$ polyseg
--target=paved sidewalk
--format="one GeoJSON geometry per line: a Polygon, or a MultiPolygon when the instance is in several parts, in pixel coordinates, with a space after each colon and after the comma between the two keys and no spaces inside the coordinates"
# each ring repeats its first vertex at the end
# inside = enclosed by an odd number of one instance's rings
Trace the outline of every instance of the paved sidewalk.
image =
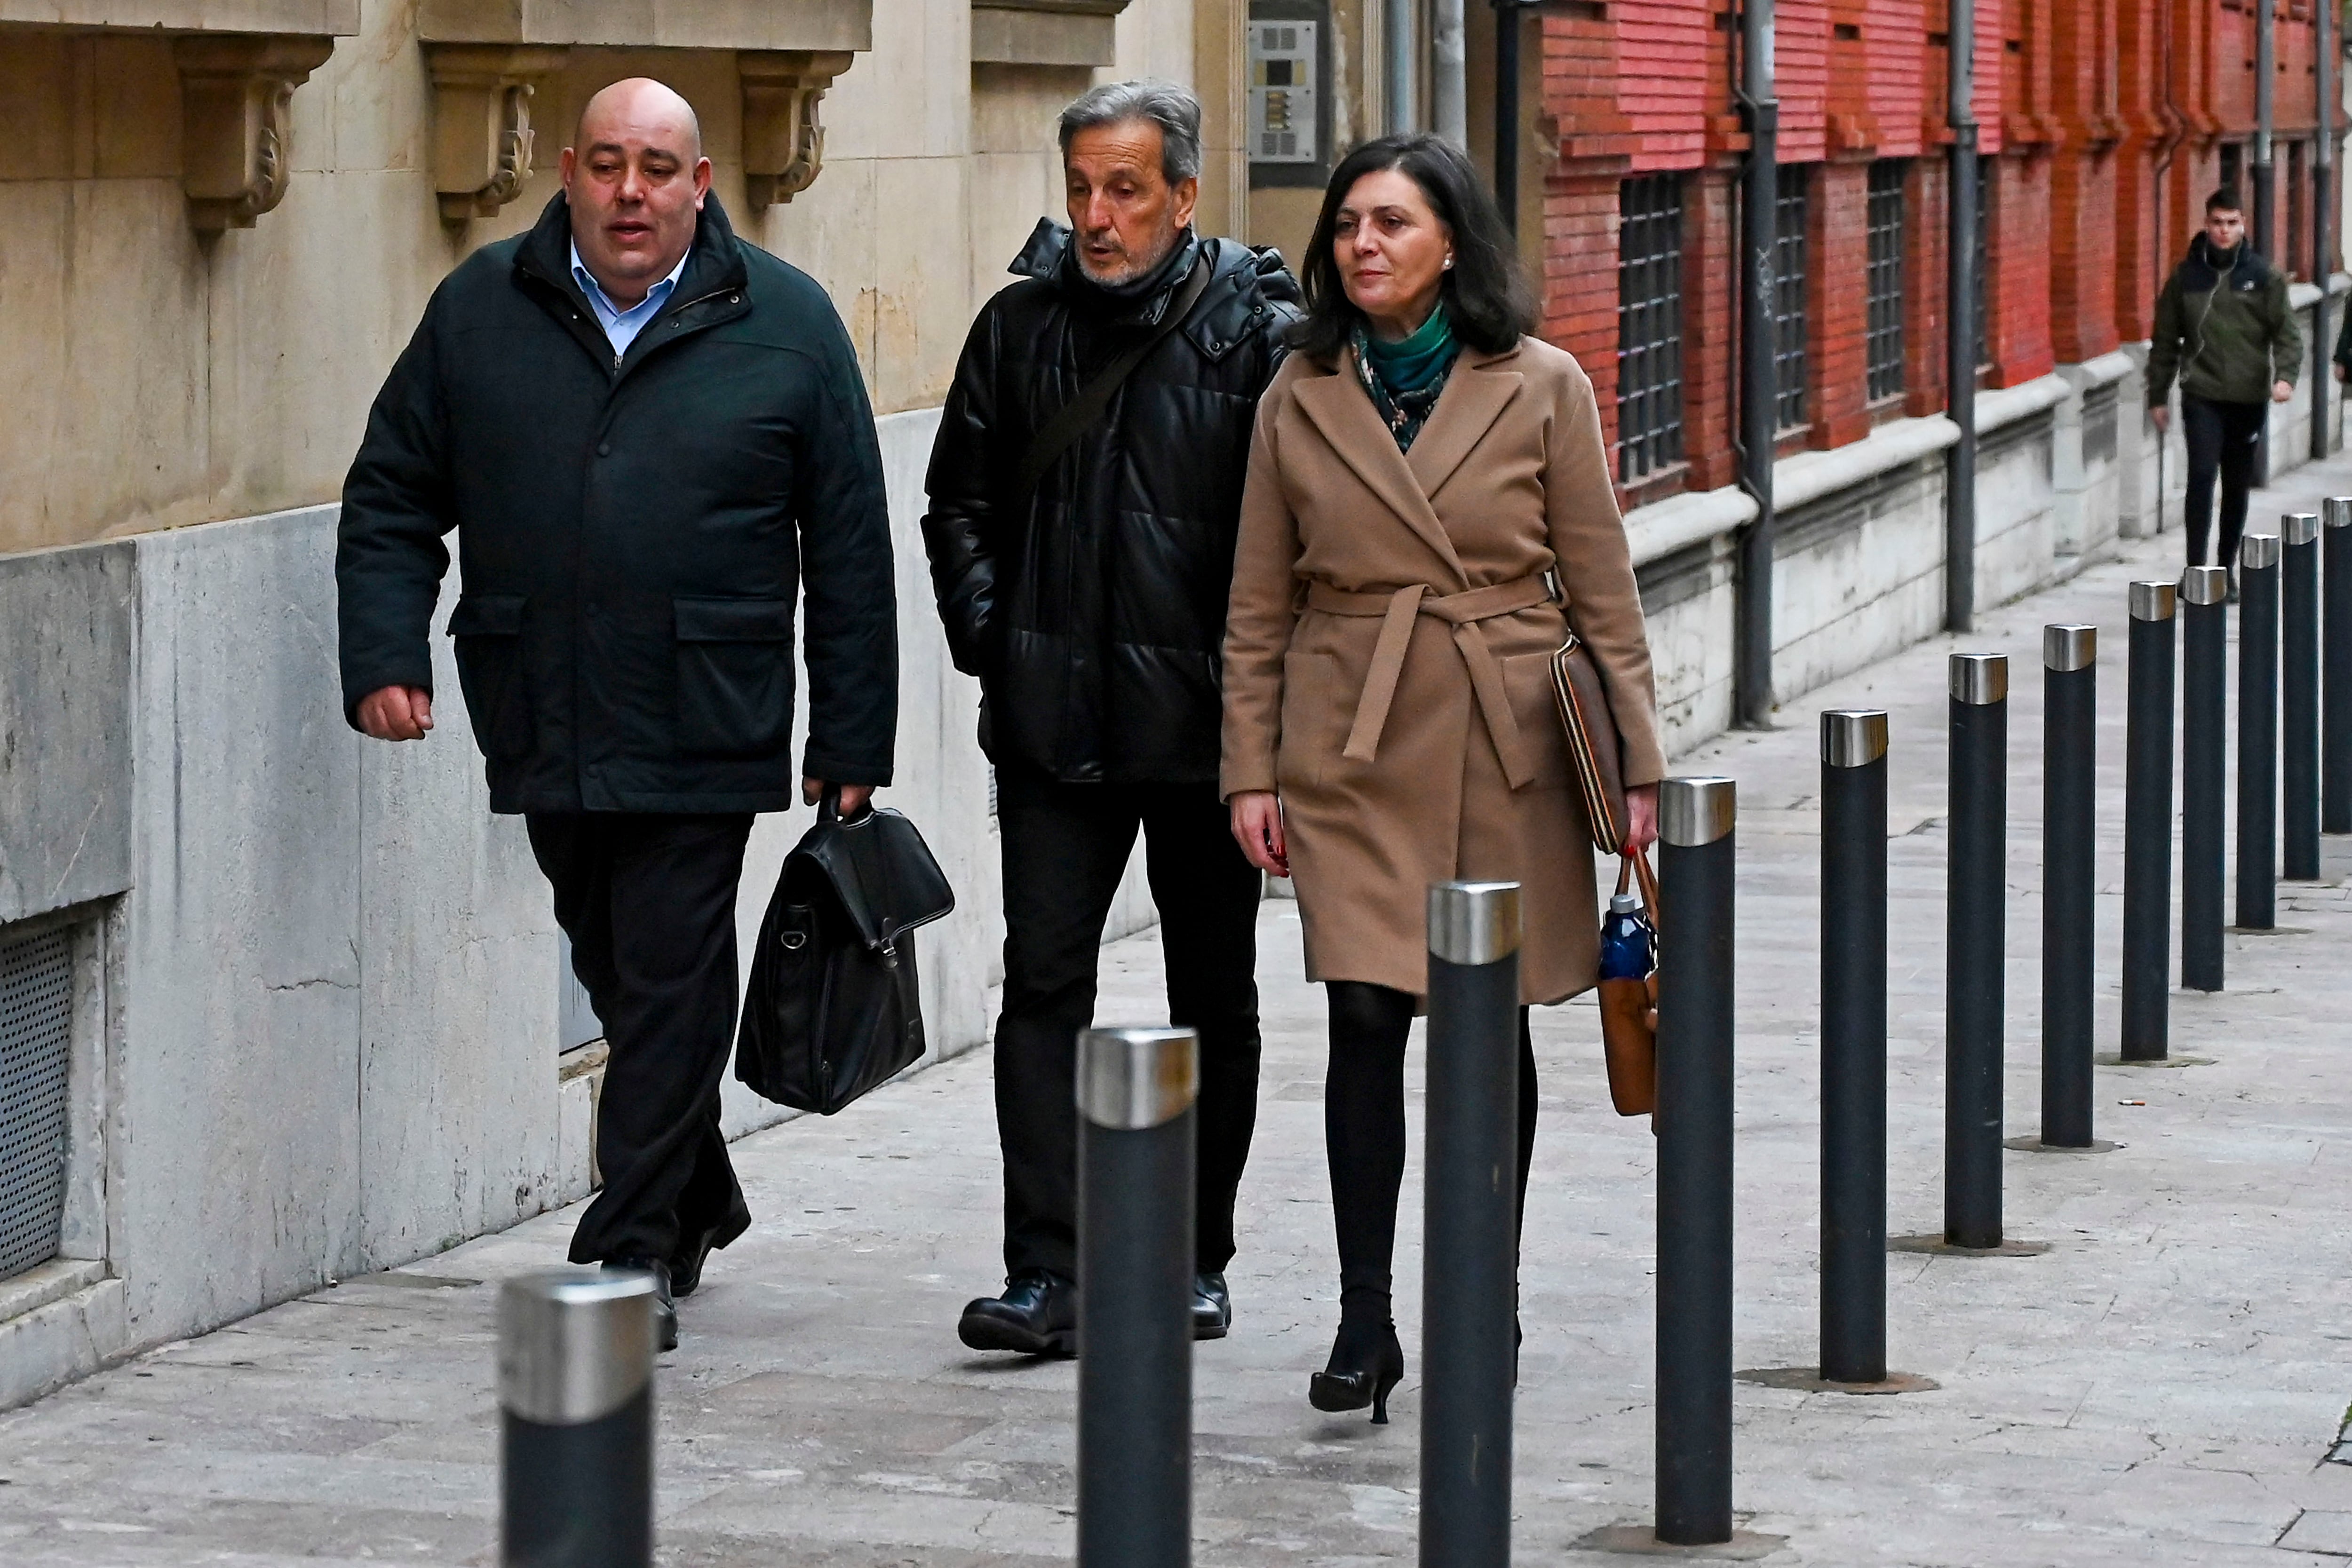
{"type": "MultiPolygon", "coordinates": [[[[2352,1391],[2344,1183],[2352,1174],[2352,1086],[2342,1020],[2352,1017],[2352,896],[2334,883],[2283,891],[2280,936],[2230,939],[2231,991],[2174,1000],[2174,1048],[2211,1066],[2098,1071],[2096,1115],[2114,1154],[2006,1156],[2010,1228],[2053,1250],[2016,1260],[1889,1257],[1892,1359],[1940,1390],[1870,1398],[1738,1386],[1737,1497],[1746,1528],[1787,1538],[1773,1562],[1790,1564],[2320,1564],[2352,1556],[2352,1467],[2325,1462],[2352,1391]]],[[[788,1124],[739,1145],[756,1228],[714,1262],[660,1375],[661,1559],[668,1564],[1042,1568],[1071,1552],[1073,1368],[968,1354],[951,1332],[960,1303],[995,1281],[998,1187],[988,1060],[983,1051],[882,1091],[836,1119],[788,1124]]],[[[500,1276],[558,1260],[574,1216],[566,1211],[144,1356],[0,1420],[0,1561],[15,1566],[496,1561],[491,1309],[500,1276]]],[[[1938,640],[1789,706],[1779,732],[1727,737],[1677,764],[1740,779],[1738,1364],[1797,1366],[1814,1358],[1817,1136],[1815,718],[1821,707],[1877,704],[1894,712],[1890,1226],[1934,1230],[1940,1218],[1944,656],[1956,646],[2010,653],[2013,674],[2008,1115],[2012,1134],[2038,1124],[2039,626],[2078,618],[2102,625],[2101,1031],[2112,1050],[2120,882],[2124,583],[2173,571],[2177,532],[2006,612],[1961,645],[1938,640]]],[[[1418,1168],[1409,1176],[1400,1260],[1402,1324],[1412,1369],[1387,1428],[1313,1413],[1303,1397],[1337,1319],[1320,1117],[1321,998],[1300,981],[1296,913],[1273,902],[1261,914],[1267,1048],[1259,1140],[1244,1189],[1235,1334],[1197,1355],[1196,1556],[1204,1568],[1412,1562],[1418,1387],[1418,1168]]],[[[1543,1119],[1528,1223],[1517,1479],[1518,1563],[1610,1563],[1574,1545],[1601,1526],[1647,1521],[1651,1499],[1653,1144],[1645,1124],[1609,1113],[1591,1008],[1538,1014],[1543,1119]]],[[[1108,950],[1102,1018],[1151,1020],[1159,956],[1149,934],[1108,950]]],[[[2258,497],[2258,528],[2300,494],[2258,497]]],[[[2342,466],[2294,479],[2352,489],[2342,466]]]]}

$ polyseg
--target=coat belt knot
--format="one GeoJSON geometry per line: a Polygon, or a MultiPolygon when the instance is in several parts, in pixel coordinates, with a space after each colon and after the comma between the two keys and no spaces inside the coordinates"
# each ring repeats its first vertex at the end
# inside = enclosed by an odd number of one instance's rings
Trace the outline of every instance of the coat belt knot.
{"type": "Polygon", "coordinates": [[[1478,622],[1555,601],[1556,593],[1546,575],[1536,575],[1453,594],[1438,595],[1428,584],[1414,584],[1389,593],[1347,591],[1318,580],[1309,584],[1306,608],[1334,615],[1382,618],[1382,624],[1343,755],[1350,761],[1373,761],[1406,658],[1415,617],[1426,614],[1451,624],[1453,640],[1465,665],[1475,695],[1508,782],[1517,790],[1535,778],[1535,765],[1509,703],[1499,668],[1478,622]]]}

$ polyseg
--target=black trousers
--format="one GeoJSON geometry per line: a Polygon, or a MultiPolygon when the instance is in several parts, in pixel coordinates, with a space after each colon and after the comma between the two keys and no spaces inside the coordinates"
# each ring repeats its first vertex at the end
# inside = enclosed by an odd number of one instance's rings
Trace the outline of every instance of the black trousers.
{"type": "Polygon", "coordinates": [[[1027,768],[1005,767],[997,773],[1006,932],[1003,1003],[995,1041],[995,1096],[1004,1168],[1004,1260],[1009,1276],[1037,1269],[1076,1278],[1076,1035],[1094,1021],[1098,950],[1108,914],[1140,827],[1150,888],[1160,919],[1170,1024],[1196,1029],[1200,1037],[1196,1225],[1197,1268],[1222,1272],[1234,1253],[1234,1205],[1254,1129],[1260,1051],[1255,936],[1262,879],[1230,835],[1227,811],[1214,785],[1067,784],[1027,768]]]}
{"type": "Polygon", "coordinates": [[[739,994],[735,923],[736,894],[751,815],[584,813],[529,813],[526,826],[537,861],[552,887],[555,916],[572,942],[573,967],[605,1029],[609,1053],[598,1113],[596,1152],[604,1186],[575,1229],[569,1258],[578,1263],[635,1259],[670,1260],[704,1231],[716,1229],[721,1246],[748,1228],[750,1217],[719,1128],[719,1088],[732,1046],[739,994]]]}
{"type": "Polygon", "coordinates": [[[2182,429],[2188,454],[2188,475],[2184,507],[2188,565],[2219,564],[2234,570],[2247,513],[2258,443],[2270,404],[2216,402],[2182,393],[2182,429]],[[2215,562],[2207,554],[2217,474],[2221,489],[2220,559],[2215,562]]]}
{"type": "MultiPolygon", "coordinates": [[[[1330,1051],[1325,1097],[1327,1142],[1340,1269],[1342,1317],[1390,1318],[1392,1286],[1391,1264],[1399,1197],[1406,1156],[1404,1055],[1418,998],[1403,991],[1363,982],[1333,982],[1327,985],[1330,1026],[1330,1051]]],[[[1521,1223],[1537,1122],[1537,1084],[1528,1011],[1519,1009],[1519,1027],[1517,1204],[1521,1223]]]]}

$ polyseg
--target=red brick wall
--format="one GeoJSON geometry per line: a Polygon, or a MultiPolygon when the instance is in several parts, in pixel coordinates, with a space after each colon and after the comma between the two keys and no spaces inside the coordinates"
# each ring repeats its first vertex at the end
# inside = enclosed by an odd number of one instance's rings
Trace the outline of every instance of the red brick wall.
{"type": "MultiPolygon", "coordinates": [[[[1980,151],[1997,157],[1988,307],[1989,385],[2014,385],[2147,336],[2156,297],[2218,178],[2221,146],[2248,139],[2252,115],[2252,0],[1978,0],[1974,57],[1980,151]]],[[[1685,173],[1685,466],[1643,482],[1631,502],[1735,478],[1737,173],[1748,144],[1733,90],[1738,19],[1730,0],[1605,0],[1544,16],[1539,123],[1559,152],[1544,183],[1544,333],[1578,355],[1601,391],[1604,423],[1614,435],[1618,190],[1625,177],[1666,170],[1685,173]]],[[[1873,160],[1906,158],[1906,392],[1895,414],[1925,416],[1944,406],[1947,0],[1780,0],[1776,16],[1781,161],[1810,179],[1809,444],[1833,447],[1866,434],[1866,189],[1873,160]]],[[[2284,178],[2286,142],[2315,131],[2309,0],[2277,0],[2279,170],[2284,178]]]]}
{"type": "Polygon", "coordinates": [[[1867,271],[1868,161],[1847,161],[1824,164],[1812,171],[1808,208],[1808,317],[1811,340],[1808,361],[1808,446],[1824,449],[1844,444],[1866,435],[1871,424],[1867,404],[1867,293],[1860,285],[1867,271]]]}
{"type": "Polygon", "coordinates": [[[1906,415],[1919,417],[1941,413],[1945,405],[1948,319],[1946,309],[1948,165],[1942,160],[1923,158],[1914,162],[1906,183],[1906,415]]]}

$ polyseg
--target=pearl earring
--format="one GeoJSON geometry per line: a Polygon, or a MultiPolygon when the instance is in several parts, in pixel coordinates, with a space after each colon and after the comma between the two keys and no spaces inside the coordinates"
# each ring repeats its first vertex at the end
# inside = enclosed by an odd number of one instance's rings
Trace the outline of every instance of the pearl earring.
{"type": "Polygon", "coordinates": [[[1443,269],[1451,269],[1454,264],[1454,258],[1450,256],[1444,259],[1443,266],[1443,269]]]}

